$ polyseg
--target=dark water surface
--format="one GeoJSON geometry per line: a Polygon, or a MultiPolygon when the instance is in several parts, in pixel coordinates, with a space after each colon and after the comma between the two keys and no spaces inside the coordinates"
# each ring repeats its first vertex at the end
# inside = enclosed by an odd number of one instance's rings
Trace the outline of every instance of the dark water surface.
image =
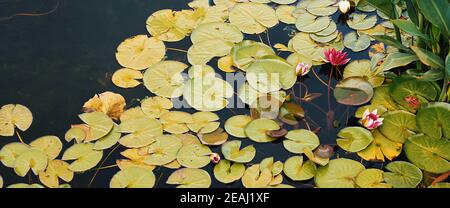
{"type": "MultiPolygon", "coordinates": [[[[142,86],[132,89],[120,89],[111,84],[111,74],[120,67],[114,57],[117,46],[126,38],[140,34],[147,34],[145,23],[148,16],[157,10],[169,8],[176,10],[187,8],[187,0],[60,0],[56,11],[48,15],[37,17],[27,17],[1,18],[19,13],[51,10],[58,4],[58,0],[5,0],[0,2],[0,56],[0,106],[11,103],[18,103],[29,107],[35,117],[30,129],[21,135],[27,143],[43,135],[55,135],[63,138],[70,125],[80,123],[77,115],[81,113],[82,104],[98,92],[111,91],[122,94],[127,100],[128,107],[137,106],[140,99],[153,95],[142,86]]],[[[349,120],[354,123],[355,119],[350,119],[356,109],[339,105],[332,99],[332,106],[337,119],[341,124],[339,128],[327,129],[325,114],[311,104],[304,104],[308,117],[323,128],[320,134],[321,144],[335,144],[336,134],[349,120]]],[[[252,161],[257,164],[264,158],[272,156],[277,160],[284,161],[293,154],[287,152],[280,142],[266,144],[255,144],[257,151],[256,158],[252,161]]],[[[310,92],[324,94],[313,103],[327,111],[327,89],[312,76],[302,81],[308,86],[310,92]]],[[[15,183],[39,182],[36,176],[21,178],[14,174],[13,170],[0,165],[0,174],[4,179],[5,186],[15,183]]],[[[277,43],[287,44],[289,39],[286,25],[281,24],[269,31],[272,44],[277,43]]],[[[91,187],[108,187],[110,179],[119,169],[113,168],[100,171],[91,187]]],[[[72,187],[87,187],[95,171],[89,171],[75,176],[72,187]]],[[[172,171],[160,167],[154,171],[158,180],[157,187],[172,187],[164,183],[172,171]]],[[[212,173],[213,165],[203,168],[210,172],[214,187],[242,187],[240,181],[227,185],[217,182],[212,173]]],[[[185,54],[178,52],[168,52],[168,59],[187,62],[185,54]]],[[[168,47],[187,49],[190,45],[189,37],[179,43],[168,43],[168,47]]],[[[118,148],[104,164],[104,166],[112,165],[117,158],[122,158],[119,154],[122,148],[118,148]]],[[[311,187],[311,181],[301,183],[293,182],[285,177],[284,183],[300,187],[311,187]]],[[[234,114],[226,109],[219,112],[222,123],[234,114]]],[[[1,137],[0,145],[18,141],[18,137],[1,137]]],[[[367,52],[356,54],[350,53],[353,59],[366,58],[367,52]]],[[[249,114],[248,109],[233,110],[239,114],[249,114]]],[[[324,80],[329,69],[324,67],[321,71],[324,80]]],[[[341,24],[339,29],[344,32],[349,30],[341,24]]],[[[254,144],[248,140],[243,140],[243,145],[254,144]]],[[[220,152],[220,148],[213,148],[213,152],[220,152]]],[[[347,157],[345,153],[339,152],[341,157],[347,157]]],[[[267,40],[266,35],[262,33],[263,41],[267,40]]],[[[258,40],[256,36],[246,38],[258,40]]],[[[110,150],[105,150],[104,155],[108,154],[110,150]]],[[[333,17],[337,19],[338,13],[333,17]]]]}

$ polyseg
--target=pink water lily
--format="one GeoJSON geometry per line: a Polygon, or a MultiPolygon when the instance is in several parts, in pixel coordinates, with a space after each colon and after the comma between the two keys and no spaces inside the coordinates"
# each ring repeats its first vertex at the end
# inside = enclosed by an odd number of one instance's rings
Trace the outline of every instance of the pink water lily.
{"type": "Polygon", "coordinates": [[[324,51],[325,59],[324,61],[328,63],[330,63],[334,66],[338,66],[347,64],[351,59],[349,58],[347,53],[342,51],[337,51],[336,49],[332,48],[324,51]]]}
{"type": "Polygon", "coordinates": [[[384,118],[380,118],[380,117],[378,114],[378,110],[376,109],[371,112],[370,113],[369,109],[366,109],[361,120],[360,121],[361,124],[368,129],[371,130],[375,129],[382,125],[383,123],[384,118]]]}
{"type": "Polygon", "coordinates": [[[221,159],[220,155],[216,153],[212,153],[210,156],[211,162],[215,164],[219,163],[221,159]]]}
{"type": "Polygon", "coordinates": [[[310,71],[312,66],[308,64],[306,64],[302,62],[303,63],[299,63],[296,68],[296,74],[299,76],[303,76],[307,75],[310,71]]]}

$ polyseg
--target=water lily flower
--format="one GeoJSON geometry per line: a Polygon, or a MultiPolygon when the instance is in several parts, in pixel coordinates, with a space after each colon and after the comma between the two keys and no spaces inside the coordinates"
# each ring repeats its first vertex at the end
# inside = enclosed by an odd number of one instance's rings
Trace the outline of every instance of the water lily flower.
{"type": "Polygon", "coordinates": [[[345,14],[349,11],[351,7],[351,3],[347,0],[341,0],[338,5],[339,7],[339,11],[340,9],[341,13],[345,14]]]}
{"type": "Polygon", "coordinates": [[[332,48],[324,51],[325,59],[324,61],[328,63],[330,63],[334,66],[338,66],[347,64],[351,59],[349,58],[347,53],[342,51],[337,51],[336,49],[332,48]]]}
{"type": "Polygon", "coordinates": [[[383,123],[384,118],[380,118],[380,117],[378,114],[377,108],[371,112],[370,113],[369,109],[366,109],[361,120],[360,121],[361,124],[368,129],[371,130],[375,129],[382,125],[383,123]]]}
{"type": "Polygon", "coordinates": [[[306,64],[302,62],[303,63],[299,63],[296,68],[296,74],[300,76],[304,76],[308,74],[310,72],[311,68],[312,67],[308,64],[306,64]]]}
{"type": "Polygon", "coordinates": [[[410,107],[416,109],[420,108],[421,103],[420,102],[418,98],[414,96],[408,96],[404,98],[405,102],[407,102],[410,107]]]}
{"type": "Polygon", "coordinates": [[[220,155],[216,153],[212,153],[210,156],[211,162],[215,164],[219,163],[221,159],[220,155]]]}

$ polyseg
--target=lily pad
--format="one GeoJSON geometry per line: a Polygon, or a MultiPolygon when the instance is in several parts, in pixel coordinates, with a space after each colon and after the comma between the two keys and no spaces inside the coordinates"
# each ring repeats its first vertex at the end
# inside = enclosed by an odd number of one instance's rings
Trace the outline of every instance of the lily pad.
{"type": "Polygon", "coordinates": [[[192,123],[188,123],[187,125],[190,130],[196,133],[203,134],[205,134],[210,133],[215,131],[219,128],[220,122],[216,122],[219,120],[219,117],[215,114],[211,112],[197,112],[192,115],[192,123]]]}
{"type": "Polygon", "coordinates": [[[427,103],[436,99],[438,95],[438,93],[436,89],[431,82],[421,81],[415,78],[407,77],[401,77],[394,80],[394,81],[390,86],[390,93],[395,102],[407,109],[411,112],[415,112],[419,108],[421,104],[427,103]],[[418,106],[411,103],[407,102],[407,98],[410,96],[418,100],[418,106]]]}
{"type": "Polygon", "coordinates": [[[204,41],[213,40],[222,40],[226,42],[238,43],[242,41],[244,37],[240,30],[235,26],[228,23],[213,22],[199,25],[198,27],[194,29],[190,37],[193,44],[197,44],[204,41]]]}
{"type": "Polygon", "coordinates": [[[222,145],[221,150],[225,158],[228,160],[239,163],[247,163],[252,161],[256,154],[256,149],[251,145],[245,147],[241,149],[240,150],[241,145],[241,141],[237,140],[233,140],[235,141],[229,141],[222,145]]]}
{"type": "Polygon", "coordinates": [[[175,160],[177,157],[178,152],[182,146],[182,144],[180,140],[175,136],[171,135],[162,135],[154,138],[156,141],[148,146],[148,153],[151,154],[147,156],[144,162],[147,164],[152,165],[159,166],[167,164],[175,160]]]}
{"type": "Polygon", "coordinates": [[[267,131],[274,130],[279,130],[280,128],[279,124],[272,120],[263,118],[261,119],[257,119],[252,121],[247,125],[245,129],[245,133],[249,138],[250,139],[255,142],[262,143],[272,142],[276,140],[276,138],[271,137],[266,134],[267,131]]]}
{"type": "Polygon", "coordinates": [[[334,91],[334,95],[337,101],[338,102],[345,105],[356,106],[362,105],[370,101],[374,94],[373,87],[369,82],[362,78],[358,77],[351,77],[341,81],[336,87],[334,91]]]}
{"type": "Polygon", "coordinates": [[[247,74],[247,79],[250,85],[255,89],[260,92],[266,93],[270,92],[277,91],[281,88],[286,89],[292,88],[296,81],[295,71],[294,67],[287,63],[276,59],[262,59],[264,60],[259,60],[250,65],[250,67],[246,70],[247,74]],[[274,85],[276,87],[270,87],[274,85]]]}
{"type": "Polygon", "coordinates": [[[342,129],[337,135],[341,138],[336,140],[338,145],[343,149],[349,152],[358,152],[365,149],[366,148],[371,144],[374,139],[370,131],[367,130],[361,127],[349,127],[342,129]]]}
{"type": "Polygon", "coordinates": [[[383,121],[383,125],[379,127],[380,132],[387,138],[395,142],[404,144],[407,138],[415,134],[418,130],[416,124],[416,116],[413,114],[406,111],[398,110],[400,111],[394,111],[383,114],[384,119],[383,121]]]}
{"type": "Polygon", "coordinates": [[[82,121],[88,125],[88,130],[85,141],[89,142],[90,141],[94,141],[99,139],[107,135],[113,128],[113,124],[114,124],[111,118],[110,118],[105,114],[101,112],[94,112],[90,113],[86,113],[79,115],[79,117],[82,121]]]}
{"type": "Polygon", "coordinates": [[[352,77],[360,77],[368,81],[374,88],[378,87],[382,85],[385,79],[385,77],[383,73],[377,73],[377,71],[371,69],[371,64],[369,60],[356,60],[358,61],[353,61],[348,64],[345,68],[344,70],[343,77],[344,79],[352,77]]]}
{"type": "Polygon", "coordinates": [[[315,133],[308,130],[303,129],[299,129],[295,130],[290,130],[286,136],[287,139],[283,141],[283,145],[285,149],[292,153],[302,154],[303,153],[305,148],[308,148],[312,150],[317,148],[320,144],[319,138],[318,137],[315,133]]]}
{"type": "Polygon", "coordinates": [[[152,171],[149,171],[143,168],[135,167],[131,167],[118,172],[113,176],[110,182],[110,188],[152,188],[155,184],[155,176],[152,171]]]}
{"type": "Polygon", "coordinates": [[[17,127],[20,131],[25,131],[30,127],[33,120],[33,117],[31,111],[26,107],[22,105],[18,104],[14,105],[15,104],[10,104],[8,105],[2,106],[0,110],[0,136],[13,136],[14,134],[14,128],[17,127]]]}
{"type": "Polygon", "coordinates": [[[190,79],[199,78],[206,78],[211,77],[211,78],[215,77],[215,69],[208,65],[194,65],[189,68],[188,73],[190,79]]]}
{"type": "Polygon", "coordinates": [[[229,16],[230,24],[234,25],[240,29],[243,33],[250,34],[258,34],[264,32],[268,28],[270,28],[278,24],[278,19],[275,10],[271,7],[265,4],[256,3],[252,2],[246,2],[244,3],[240,3],[235,5],[230,12],[229,16]]]}
{"type": "Polygon", "coordinates": [[[300,14],[297,18],[296,27],[299,31],[307,33],[314,33],[319,32],[325,29],[330,25],[331,21],[332,21],[330,17],[326,16],[318,17],[310,13],[302,13],[304,14],[300,14]]]}
{"type": "Polygon", "coordinates": [[[59,178],[66,182],[70,182],[73,178],[74,174],[69,168],[69,164],[67,162],[59,160],[52,160],[48,162],[48,165],[45,171],[43,171],[39,172],[39,179],[41,183],[50,188],[56,188],[60,187],[59,178]]]}
{"type": "Polygon", "coordinates": [[[250,116],[244,115],[238,115],[230,118],[225,122],[224,127],[227,133],[235,137],[240,138],[246,138],[245,129],[248,124],[252,121],[252,118],[250,116]]]}
{"type": "Polygon", "coordinates": [[[187,83],[184,89],[183,94],[184,99],[186,100],[188,104],[197,110],[202,111],[218,111],[224,108],[229,104],[227,99],[232,97],[234,93],[232,86],[227,82],[219,78],[214,78],[198,78],[190,79],[187,83]]]}
{"type": "Polygon", "coordinates": [[[233,48],[231,52],[233,60],[233,63],[240,69],[245,71],[251,64],[258,60],[270,55],[275,55],[275,53],[272,48],[267,45],[266,44],[250,40],[245,40],[240,43],[236,44],[233,48]]]}
{"type": "Polygon", "coordinates": [[[321,167],[318,168],[317,173],[315,177],[315,183],[318,188],[356,188],[355,178],[366,168],[360,163],[349,159],[341,158],[339,159],[335,159],[330,161],[327,166],[321,167]]]}
{"type": "Polygon", "coordinates": [[[164,43],[160,40],[156,38],[145,35],[138,35],[133,37],[126,40],[119,45],[117,49],[116,58],[120,65],[126,68],[138,70],[143,70],[160,61],[164,58],[166,51],[164,43]]]}
{"type": "Polygon", "coordinates": [[[165,131],[174,134],[181,134],[185,133],[189,131],[187,124],[192,123],[193,121],[192,115],[188,113],[180,111],[171,111],[164,114],[162,114],[160,120],[163,126],[164,130],[165,131]]]}
{"type": "Polygon", "coordinates": [[[263,159],[260,164],[260,168],[262,172],[264,169],[268,169],[271,170],[273,176],[276,176],[280,174],[283,170],[284,165],[283,164],[281,161],[278,161],[274,162],[274,158],[273,157],[270,157],[263,159]]]}
{"type": "Polygon", "coordinates": [[[125,121],[120,124],[120,129],[121,133],[127,134],[120,139],[119,142],[122,145],[129,148],[136,148],[143,147],[155,142],[154,136],[155,137],[163,134],[162,129],[162,125],[157,119],[147,118],[138,118],[125,121]]]}
{"type": "Polygon", "coordinates": [[[30,146],[22,143],[16,142],[12,143],[11,143],[4,145],[0,151],[0,160],[4,166],[11,168],[15,167],[14,166],[14,162],[16,161],[17,157],[26,152],[30,150],[30,146]]]}
{"type": "Polygon", "coordinates": [[[365,14],[360,14],[354,13],[350,15],[350,19],[348,20],[347,21],[348,26],[351,28],[355,30],[366,30],[371,28],[375,26],[377,22],[377,18],[376,15],[371,16],[367,17],[369,16],[365,14]]]}
{"type": "Polygon", "coordinates": [[[337,26],[335,22],[333,21],[331,21],[329,26],[323,30],[315,33],[314,34],[318,36],[329,36],[336,32],[337,30],[337,26]]]}
{"type": "Polygon", "coordinates": [[[38,176],[38,173],[45,170],[47,166],[48,162],[48,157],[43,151],[36,149],[31,149],[29,150],[24,152],[17,157],[14,163],[14,170],[17,175],[23,177],[27,174],[30,169],[31,169],[34,174],[38,176]]]}
{"type": "Polygon", "coordinates": [[[143,79],[143,74],[139,71],[127,68],[123,68],[118,70],[112,75],[112,82],[117,86],[123,88],[132,88],[136,87],[142,83],[139,80],[143,79]]]}
{"type": "Polygon", "coordinates": [[[50,160],[57,158],[61,151],[63,146],[61,141],[58,137],[54,136],[45,136],[37,139],[30,143],[30,146],[35,149],[37,149],[43,152],[47,155],[50,160]]]}
{"type": "Polygon", "coordinates": [[[303,181],[308,180],[314,177],[316,173],[316,167],[315,163],[310,160],[303,162],[303,157],[301,156],[293,156],[286,160],[283,171],[286,175],[288,177],[292,180],[297,181],[303,181]]]}
{"type": "Polygon", "coordinates": [[[404,147],[407,158],[414,164],[421,169],[431,173],[440,174],[450,171],[450,142],[445,139],[434,139],[422,134],[420,134],[411,137],[407,140],[404,147]]]}
{"type": "Polygon", "coordinates": [[[245,165],[241,163],[233,163],[233,165],[230,161],[226,160],[221,160],[214,168],[214,175],[217,180],[223,183],[227,184],[232,183],[240,179],[241,179],[244,174],[245,170],[245,165]]]}
{"type": "Polygon", "coordinates": [[[402,149],[403,145],[401,143],[395,142],[392,141],[388,139],[382,134],[381,134],[379,130],[376,130],[372,132],[372,133],[374,140],[368,147],[363,150],[358,152],[358,156],[359,156],[365,160],[379,162],[379,161],[384,162],[385,160],[385,156],[388,160],[392,160],[401,154],[402,149]]]}
{"type": "Polygon", "coordinates": [[[188,168],[184,168],[176,171],[171,174],[167,180],[166,184],[173,184],[178,185],[177,188],[209,188],[211,184],[211,179],[209,174],[205,171],[200,169],[188,168]]]}
{"type": "Polygon", "coordinates": [[[293,15],[292,17],[292,13],[295,9],[295,6],[284,5],[280,5],[282,6],[277,7],[276,12],[276,14],[279,20],[280,21],[287,24],[294,24],[296,23],[296,19],[293,15]]]}
{"type": "Polygon", "coordinates": [[[347,34],[344,36],[344,45],[348,48],[352,50],[354,52],[360,52],[365,50],[370,47],[371,41],[369,36],[367,35],[360,35],[358,38],[358,34],[356,32],[352,32],[347,34]]]}
{"type": "Polygon", "coordinates": [[[367,169],[363,171],[356,177],[356,184],[361,188],[392,188],[392,185],[385,183],[384,182],[383,171],[378,169],[367,169]]]}
{"type": "Polygon", "coordinates": [[[190,145],[182,146],[177,155],[177,161],[183,166],[189,168],[200,168],[204,167],[210,163],[210,156],[212,152],[211,152],[210,148],[204,145],[198,144],[192,144],[190,145]]]}
{"type": "Polygon", "coordinates": [[[336,31],[331,34],[326,36],[322,36],[314,34],[310,34],[310,37],[315,41],[319,43],[326,43],[330,42],[334,40],[338,37],[339,33],[340,32],[336,31]]]}
{"type": "Polygon", "coordinates": [[[450,124],[447,122],[450,121],[450,104],[440,102],[438,103],[429,104],[419,110],[416,116],[417,125],[419,130],[429,136],[434,138],[439,139],[443,137],[449,139],[450,139],[450,124]]]}
{"type": "Polygon", "coordinates": [[[188,30],[179,26],[176,21],[177,19],[174,14],[176,14],[172,10],[168,9],[164,9],[153,13],[146,21],[148,31],[152,36],[156,37],[161,40],[170,42],[174,42],[182,40],[189,32],[188,30]]]}
{"type": "Polygon", "coordinates": [[[99,163],[103,156],[103,152],[101,151],[93,150],[94,144],[90,143],[79,143],[81,144],[76,144],[68,148],[64,153],[62,157],[62,160],[68,161],[69,160],[75,160],[69,165],[69,169],[74,172],[83,172],[90,169],[94,167],[99,163]]]}
{"type": "Polygon", "coordinates": [[[268,186],[272,179],[272,174],[270,170],[266,169],[262,171],[260,171],[260,167],[258,164],[254,165],[253,165],[246,170],[241,180],[244,187],[249,188],[263,188],[267,186],[268,186]]]}
{"type": "MultiPolygon", "coordinates": [[[[201,142],[202,143],[206,145],[215,146],[221,145],[227,141],[228,139],[228,134],[221,128],[219,128],[213,132],[205,134],[200,134],[198,135],[201,142]]],[[[219,125],[220,124],[217,124],[217,128],[219,125]]]]}
{"type": "Polygon", "coordinates": [[[148,116],[152,118],[160,118],[162,114],[169,112],[169,110],[173,108],[173,104],[172,101],[167,98],[156,96],[157,97],[152,97],[144,99],[141,103],[141,108],[143,113],[148,116]]]}
{"type": "Polygon", "coordinates": [[[386,170],[387,170],[391,172],[386,172],[382,175],[384,175],[384,179],[387,183],[392,185],[395,188],[416,188],[422,180],[423,176],[422,171],[418,168],[412,164],[407,162],[401,161],[395,161],[397,162],[392,162],[385,166],[386,170]]]}
{"type": "Polygon", "coordinates": [[[191,46],[188,51],[188,60],[190,64],[195,65],[204,65],[208,63],[212,58],[225,56],[229,54],[234,44],[234,43],[226,41],[220,39],[216,39],[214,40],[208,40],[200,42],[191,46]]]}
{"type": "Polygon", "coordinates": [[[147,89],[153,93],[161,97],[174,98],[182,96],[182,91],[184,83],[184,80],[181,74],[188,66],[183,63],[175,61],[163,61],[153,65],[145,72],[144,77],[144,84],[147,89]]]}

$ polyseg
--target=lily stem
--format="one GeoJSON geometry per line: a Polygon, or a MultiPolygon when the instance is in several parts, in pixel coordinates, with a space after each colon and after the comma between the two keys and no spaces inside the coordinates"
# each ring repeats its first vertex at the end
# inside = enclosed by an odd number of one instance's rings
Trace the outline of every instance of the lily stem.
{"type": "Polygon", "coordinates": [[[25,143],[17,130],[16,131],[16,135],[17,135],[19,139],[22,144],[26,144],[25,143]]]}
{"type": "Polygon", "coordinates": [[[188,51],[186,50],[174,48],[167,47],[166,49],[169,50],[181,52],[186,53],[188,53],[188,51]]]}

